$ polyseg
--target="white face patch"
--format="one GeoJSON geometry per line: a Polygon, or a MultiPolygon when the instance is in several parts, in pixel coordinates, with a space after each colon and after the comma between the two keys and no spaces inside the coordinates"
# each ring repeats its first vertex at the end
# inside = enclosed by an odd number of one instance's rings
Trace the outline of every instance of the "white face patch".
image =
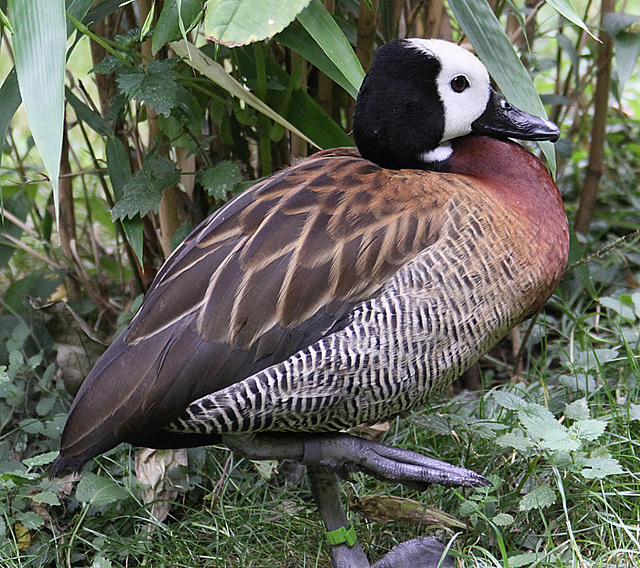
{"type": "Polygon", "coordinates": [[[471,133],[471,124],[482,115],[488,103],[490,94],[490,77],[485,67],[472,53],[457,45],[443,40],[415,38],[408,40],[412,47],[438,59],[441,64],[441,71],[436,79],[438,91],[444,108],[445,118],[445,126],[442,142],[471,133]],[[452,86],[452,80],[461,75],[465,77],[469,86],[461,92],[456,92],[452,86]]]}

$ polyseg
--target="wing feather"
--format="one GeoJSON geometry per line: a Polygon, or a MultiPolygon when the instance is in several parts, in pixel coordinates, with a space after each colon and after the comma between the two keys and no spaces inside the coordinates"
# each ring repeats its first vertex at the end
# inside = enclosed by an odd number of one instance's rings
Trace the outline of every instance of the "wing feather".
{"type": "Polygon", "coordinates": [[[128,330],[114,343],[88,377],[78,395],[62,441],[64,455],[95,455],[122,441],[144,442],[197,398],[216,391],[283,360],[326,335],[346,326],[352,306],[372,297],[401,266],[439,238],[442,198],[430,195],[429,172],[386,171],[362,159],[352,148],[320,153],[258,183],[203,222],[164,264],[128,330]]]}

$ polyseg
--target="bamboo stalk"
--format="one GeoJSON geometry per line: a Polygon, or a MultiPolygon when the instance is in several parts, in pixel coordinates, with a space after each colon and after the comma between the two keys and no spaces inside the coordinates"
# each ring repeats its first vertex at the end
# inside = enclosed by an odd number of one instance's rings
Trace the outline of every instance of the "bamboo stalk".
{"type": "MultiPolygon", "coordinates": [[[[597,77],[595,94],[593,104],[594,110],[588,163],[584,182],[581,193],[575,224],[576,233],[587,234],[592,219],[598,194],[599,184],[604,168],[604,147],[605,143],[612,64],[613,48],[612,38],[603,30],[600,35],[601,44],[598,51],[597,62],[597,77]]],[[[615,11],[615,0],[601,0],[601,29],[604,29],[602,25],[605,14],[615,11]]]]}

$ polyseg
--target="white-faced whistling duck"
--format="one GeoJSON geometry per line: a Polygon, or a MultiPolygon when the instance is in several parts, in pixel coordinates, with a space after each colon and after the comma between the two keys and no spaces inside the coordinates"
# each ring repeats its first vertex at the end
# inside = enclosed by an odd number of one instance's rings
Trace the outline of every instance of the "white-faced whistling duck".
{"type": "MultiPolygon", "coordinates": [[[[250,459],[296,459],[306,464],[317,505],[329,532],[334,566],[369,567],[342,509],[336,476],[359,471],[416,488],[432,484],[479,486],[488,482],[476,473],[407,451],[365,440],[339,431],[364,423],[380,422],[421,406],[472,365],[514,326],[543,306],[562,276],[568,253],[567,222],[558,189],[540,160],[507,138],[556,141],[559,131],[554,124],[516,109],[492,89],[486,68],[465,49],[441,40],[395,40],[380,48],[361,88],[355,109],[354,134],[357,147],[322,151],[255,184],[201,223],[163,265],[130,326],[108,349],[85,380],[72,405],[52,474],[82,467],[85,461],[125,442],[153,448],[178,448],[222,442],[250,459]]],[[[443,548],[433,538],[419,538],[397,546],[375,567],[437,566],[443,548]]]]}

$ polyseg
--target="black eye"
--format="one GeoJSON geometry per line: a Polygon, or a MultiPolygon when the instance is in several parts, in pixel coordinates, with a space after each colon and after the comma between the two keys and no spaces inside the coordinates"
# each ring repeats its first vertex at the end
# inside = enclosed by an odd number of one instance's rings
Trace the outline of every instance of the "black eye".
{"type": "Polygon", "coordinates": [[[453,91],[457,93],[460,93],[467,89],[470,86],[467,77],[463,75],[457,75],[451,80],[450,85],[453,91]]]}

